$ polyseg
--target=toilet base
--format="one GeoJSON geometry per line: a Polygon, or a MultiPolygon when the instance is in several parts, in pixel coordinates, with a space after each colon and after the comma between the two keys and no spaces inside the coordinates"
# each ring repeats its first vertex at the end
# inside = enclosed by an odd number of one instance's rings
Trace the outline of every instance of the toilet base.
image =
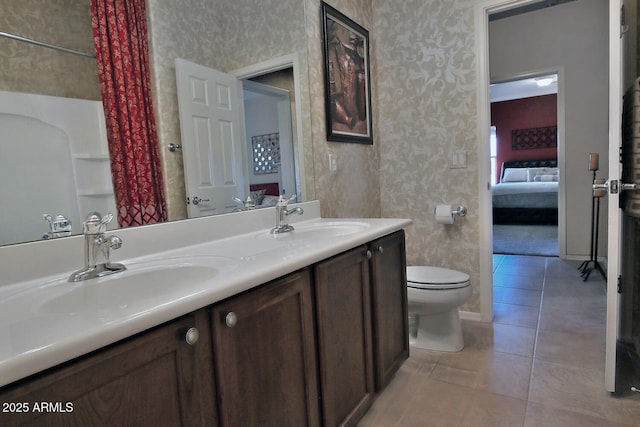
{"type": "Polygon", "coordinates": [[[416,315],[417,319],[417,335],[415,340],[411,340],[411,345],[418,348],[437,351],[448,352],[457,352],[462,350],[464,346],[461,323],[458,308],[441,313],[426,315],[416,315]]]}

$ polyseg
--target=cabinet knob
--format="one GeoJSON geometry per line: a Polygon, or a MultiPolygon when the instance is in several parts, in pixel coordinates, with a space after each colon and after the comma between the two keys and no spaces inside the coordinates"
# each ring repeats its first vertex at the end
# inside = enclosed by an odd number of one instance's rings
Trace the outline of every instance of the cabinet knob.
{"type": "Polygon", "coordinates": [[[384,249],[381,245],[377,247],[377,251],[381,254],[383,254],[384,250],[384,249]]]}
{"type": "Polygon", "coordinates": [[[235,312],[229,312],[225,317],[225,324],[230,328],[236,326],[238,320],[237,316],[235,312]]]}
{"type": "Polygon", "coordinates": [[[366,258],[368,259],[372,259],[372,252],[369,250],[367,250],[366,253],[366,258]]]}
{"type": "Polygon", "coordinates": [[[195,327],[191,327],[186,331],[185,336],[185,340],[189,345],[193,345],[196,344],[199,338],[199,330],[195,327]]]}

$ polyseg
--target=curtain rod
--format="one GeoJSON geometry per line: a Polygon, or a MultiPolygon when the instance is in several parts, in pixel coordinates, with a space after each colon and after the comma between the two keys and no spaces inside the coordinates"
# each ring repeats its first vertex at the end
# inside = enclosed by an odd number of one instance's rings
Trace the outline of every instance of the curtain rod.
{"type": "Polygon", "coordinates": [[[0,36],[1,36],[15,40],[20,41],[55,50],[76,55],[83,56],[91,58],[95,58],[95,55],[93,55],[78,51],[46,43],[27,38],[4,32],[0,32],[0,36]]]}

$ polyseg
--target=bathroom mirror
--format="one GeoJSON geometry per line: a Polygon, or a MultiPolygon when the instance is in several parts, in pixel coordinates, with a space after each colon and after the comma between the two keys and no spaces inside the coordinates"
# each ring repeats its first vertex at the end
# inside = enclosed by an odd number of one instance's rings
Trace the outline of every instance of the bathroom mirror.
{"type": "MultiPolygon", "coordinates": [[[[244,78],[253,77],[286,68],[281,61],[276,67],[270,62],[275,58],[293,58],[289,67],[298,67],[292,75],[300,78],[293,83],[295,89],[294,134],[298,192],[305,201],[314,197],[308,81],[306,70],[306,38],[304,4],[296,0],[271,0],[257,3],[243,0],[211,0],[204,4],[200,1],[147,0],[148,27],[153,91],[164,181],[170,220],[187,219],[182,156],[179,150],[169,151],[168,144],[180,144],[180,138],[174,60],[179,57],[244,78]]],[[[100,94],[94,59],[62,52],[0,37],[0,91],[34,93],[87,100],[100,100],[100,94]]],[[[0,5],[0,31],[91,54],[93,50],[88,0],[66,0],[60,3],[41,0],[7,0],[0,5]]],[[[2,182],[0,206],[20,200],[38,199],[54,182],[43,183],[37,194],[15,194],[13,182],[2,182]]],[[[17,243],[39,239],[48,229],[48,223],[42,218],[42,227],[35,236],[11,242],[17,243]]],[[[44,213],[55,216],[62,212],[54,211],[36,213],[41,218],[44,213]]],[[[80,232],[80,223],[72,225],[74,234],[80,232]]],[[[3,221],[2,228],[12,228],[12,224],[3,221]]],[[[83,162],[91,167],[95,158],[83,162]]],[[[19,170],[29,170],[29,164],[24,164],[19,170]]],[[[58,170],[69,169],[60,164],[58,170]]],[[[105,163],[103,158],[96,163],[105,163]]],[[[30,211],[21,205],[24,212],[30,211]]],[[[246,135],[250,142],[252,135],[246,135]]]]}

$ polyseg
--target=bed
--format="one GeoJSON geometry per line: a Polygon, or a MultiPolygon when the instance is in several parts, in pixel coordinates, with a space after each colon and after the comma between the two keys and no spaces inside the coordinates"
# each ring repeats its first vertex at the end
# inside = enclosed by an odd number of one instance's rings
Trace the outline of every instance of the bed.
{"type": "Polygon", "coordinates": [[[279,196],[279,184],[277,182],[273,183],[250,184],[250,196],[255,202],[255,208],[261,208],[275,206],[278,200],[279,196]]]}
{"type": "Polygon", "coordinates": [[[544,160],[508,161],[503,163],[501,171],[500,182],[492,187],[493,216],[493,224],[545,224],[558,225],[558,168],[556,159],[546,159],[544,160]]]}

